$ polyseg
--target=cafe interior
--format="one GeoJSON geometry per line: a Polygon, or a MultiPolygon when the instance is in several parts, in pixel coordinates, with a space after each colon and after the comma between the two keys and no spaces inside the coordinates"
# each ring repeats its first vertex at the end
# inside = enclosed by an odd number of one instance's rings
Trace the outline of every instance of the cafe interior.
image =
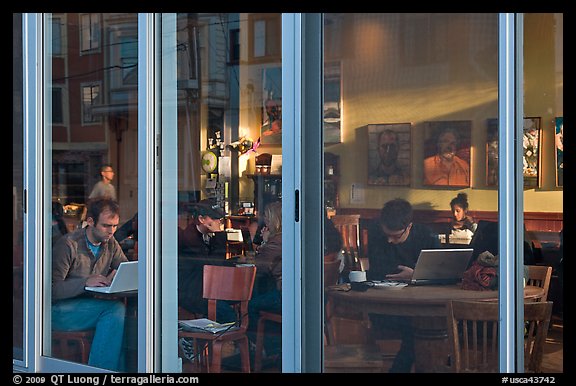
{"type": "Polygon", "coordinates": [[[51,324],[51,264],[56,244],[91,225],[86,216],[93,188],[101,179],[113,185],[119,208],[119,227],[110,243],[118,243],[128,261],[138,261],[138,289],[100,297],[123,304],[126,310],[121,354],[114,371],[194,373],[219,372],[373,372],[518,372],[563,373],[563,13],[327,13],[318,15],[267,13],[52,13],[14,14],[13,243],[13,370],[29,372],[102,371],[91,359],[98,326],[61,331],[51,324]],[[412,241],[419,225],[428,230],[436,249],[471,251],[456,281],[440,285],[383,285],[369,267],[387,256],[375,253],[376,245],[412,241]],[[410,226],[382,232],[384,206],[397,198],[411,204],[410,226]],[[507,310],[517,310],[513,332],[526,325],[526,336],[512,339],[519,351],[507,352],[502,341],[510,334],[498,312],[503,301],[507,310]],[[512,74],[506,72],[504,42],[521,44],[512,74]],[[190,328],[190,321],[206,318],[223,328],[216,332],[190,328]],[[510,112],[504,92],[508,86],[518,93],[517,104],[510,112]],[[518,27],[516,40],[503,32],[507,20],[518,27]],[[472,272],[473,263],[489,256],[493,264],[472,272]],[[223,307],[234,315],[230,325],[224,324],[223,307]],[[520,357],[506,368],[500,357],[520,357]],[[475,285],[465,289],[463,278],[467,273],[475,285]],[[507,298],[502,292],[512,287],[518,296],[507,298]],[[502,84],[515,76],[520,86],[502,84]],[[103,167],[114,172],[104,179],[103,167]],[[34,91],[45,98],[35,102],[34,91]]]}

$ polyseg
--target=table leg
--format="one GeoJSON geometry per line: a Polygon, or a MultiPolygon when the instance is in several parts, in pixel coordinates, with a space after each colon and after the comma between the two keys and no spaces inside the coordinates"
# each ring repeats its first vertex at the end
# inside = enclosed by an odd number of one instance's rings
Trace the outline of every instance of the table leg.
{"type": "Polygon", "coordinates": [[[415,372],[427,373],[444,372],[448,372],[449,349],[447,335],[447,323],[445,317],[414,317],[412,322],[413,324],[414,342],[415,358],[415,372]]]}

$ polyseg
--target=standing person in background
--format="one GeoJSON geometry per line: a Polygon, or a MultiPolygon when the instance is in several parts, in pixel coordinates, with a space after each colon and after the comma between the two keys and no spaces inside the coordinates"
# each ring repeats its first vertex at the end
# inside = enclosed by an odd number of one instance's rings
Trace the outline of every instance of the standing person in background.
{"type": "MultiPolygon", "coordinates": [[[[413,210],[411,204],[406,200],[398,198],[386,203],[382,208],[378,225],[373,227],[369,230],[368,247],[369,268],[367,275],[367,280],[383,280],[387,279],[407,281],[411,279],[420,253],[422,249],[429,249],[440,248],[440,243],[437,236],[430,229],[423,225],[413,223],[413,210]]],[[[414,340],[410,317],[369,314],[372,323],[375,339],[382,339],[389,330],[396,330],[401,334],[402,344],[389,371],[401,373],[410,372],[415,359],[414,354],[414,340]]]]}
{"type": "Polygon", "coordinates": [[[458,193],[456,197],[451,200],[450,204],[453,217],[450,224],[451,230],[468,230],[473,233],[476,231],[477,225],[472,217],[468,215],[468,211],[469,205],[467,195],[466,193],[458,193]]]}
{"type": "Polygon", "coordinates": [[[116,190],[112,182],[115,174],[113,169],[110,164],[104,164],[100,169],[101,181],[97,182],[93,188],[89,196],[88,195],[88,200],[99,198],[109,198],[116,201],[116,190]]]}

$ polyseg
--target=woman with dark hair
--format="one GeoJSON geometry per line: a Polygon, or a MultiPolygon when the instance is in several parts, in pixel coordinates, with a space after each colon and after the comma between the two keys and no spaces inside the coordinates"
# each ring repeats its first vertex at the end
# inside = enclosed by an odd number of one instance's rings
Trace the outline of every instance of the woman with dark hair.
{"type": "Polygon", "coordinates": [[[451,221],[451,230],[469,230],[473,233],[476,231],[477,225],[472,217],[468,214],[468,210],[469,206],[467,194],[465,193],[458,193],[456,197],[451,200],[450,204],[453,217],[451,221]]]}

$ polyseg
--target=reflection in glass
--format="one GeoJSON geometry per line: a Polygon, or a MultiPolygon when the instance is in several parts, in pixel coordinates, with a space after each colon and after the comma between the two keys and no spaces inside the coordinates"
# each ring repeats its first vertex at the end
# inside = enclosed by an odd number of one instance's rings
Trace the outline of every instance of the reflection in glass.
{"type": "Polygon", "coordinates": [[[50,15],[51,37],[51,79],[47,89],[51,91],[51,116],[50,127],[52,224],[51,231],[52,257],[52,302],[50,343],[51,351],[44,354],[58,358],[112,370],[134,372],[137,368],[137,299],[136,294],[94,295],[84,291],[84,285],[99,285],[109,283],[113,269],[122,261],[137,259],[137,236],[134,218],[137,207],[137,14],[62,13],[50,15]],[[133,231],[124,231],[122,240],[112,236],[114,232],[126,223],[133,231]],[[100,206],[95,205],[101,197],[117,200],[100,206]]]}
{"type": "MultiPolygon", "coordinates": [[[[324,177],[326,214],[336,221],[342,216],[359,215],[359,237],[353,239],[348,232],[340,232],[345,251],[351,242],[359,252],[359,259],[345,259],[339,275],[339,285],[326,288],[326,329],[324,370],[328,372],[428,372],[447,371],[449,352],[442,335],[446,328],[444,310],[432,307],[434,298],[459,297],[480,292],[460,290],[458,286],[406,286],[398,290],[370,288],[365,291],[348,290],[348,272],[359,269],[367,270],[368,280],[409,279],[421,249],[468,247],[450,243],[454,240],[446,236],[452,219],[450,202],[461,189],[475,186],[474,190],[466,191],[473,210],[497,216],[498,198],[493,189],[485,189],[485,155],[474,152],[473,148],[486,148],[485,121],[498,113],[497,14],[324,14],[324,52],[325,68],[335,63],[339,65],[341,112],[339,123],[341,143],[333,140],[335,127],[324,118],[324,137],[326,164],[329,168],[324,177]]],[[[325,102],[333,99],[333,70],[325,74],[325,102]]],[[[325,262],[325,280],[331,275],[325,262]]]]}
{"type": "MultiPolygon", "coordinates": [[[[247,315],[241,315],[233,302],[218,302],[216,317],[218,322],[238,321],[249,317],[247,334],[252,371],[277,372],[281,370],[281,324],[267,323],[264,330],[259,329],[260,311],[270,311],[281,317],[281,190],[282,182],[281,167],[282,77],[280,51],[280,14],[208,13],[177,13],[178,135],[178,320],[184,320],[209,317],[206,285],[219,285],[204,282],[204,266],[212,265],[256,264],[257,271],[247,315]],[[262,338],[263,348],[257,344],[259,334],[262,338]]],[[[243,341],[222,343],[221,361],[213,355],[218,342],[202,341],[180,332],[178,350],[183,372],[207,372],[206,355],[212,358],[211,371],[243,372],[241,349],[245,346],[243,341]]]]}

